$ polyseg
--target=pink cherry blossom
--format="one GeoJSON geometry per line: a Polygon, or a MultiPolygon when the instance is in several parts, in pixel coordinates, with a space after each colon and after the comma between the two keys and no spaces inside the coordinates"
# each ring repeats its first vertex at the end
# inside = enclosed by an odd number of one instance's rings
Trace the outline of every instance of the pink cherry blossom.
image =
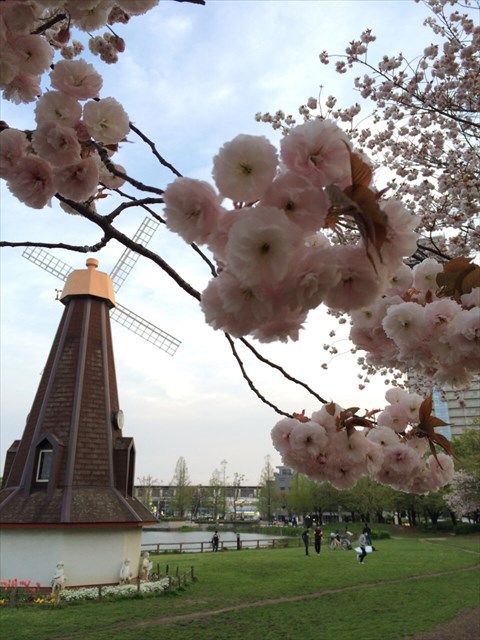
{"type": "Polygon", "coordinates": [[[74,128],[62,126],[55,122],[46,122],[37,128],[32,137],[32,141],[33,147],[37,154],[55,166],[72,164],[80,160],[81,147],[74,128]]]}
{"type": "Polygon", "coordinates": [[[420,219],[409,212],[400,200],[392,198],[381,202],[381,209],[386,214],[388,221],[386,240],[382,246],[382,256],[390,260],[412,255],[416,249],[416,245],[419,235],[415,230],[420,223],[420,219]]]}
{"type": "Polygon", "coordinates": [[[241,281],[248,285],[265,284],[276,284],[286,276],[289,266],[289,260],[293,253],[292,239],[295,235],[295,229],[282,210],[271,207],[260,207],[243,209],[242,213],[230,228],[226,250],[227,263],[241,281]]]}
{"type": "Polygon", "coordinates": [[[217,187],[222,195],[238,202],[252,203],[262,197],[275,176],[277,165],[277,154],[274,146],[263,136],[257,136],[241,134],[224,144],[213,160],[213,169],[212,174],[217,187]]]}
{"type": "MultiPolygon", "coordinates": [[[[222,272],[218,277],[211,280],[201,296],[201,308],[204,314],[206,323],[216,330],[221,330],[227,332],[235,337],[240,337],[248,334],[255,329],[258,323],[255,317],[253,305],[243,305],[241,308],[241,313],[233,313],[226,310],[224,304],[221,293],[225,296],[225,291],[221,292],[222,281],[225,277],[222,272]]],[[[250,296],[248,289],[245,293],[245,297],[250,301],[250,296]]]]}
{"type": "MultiPolygon", "coordinates": [[[[125,183],[125,179],[110,172],[100,158],[96,157],[97,164],[99,171],[99,182],[109,189],[118,189],[125,183]]],[[[113,163],[116,170],[123,173],[127,173],[125,169],[121,164],[113,163]]]]}
{"type": "Polygon", "coordinates": [[[0,177],[7,179],[11,177],[20,158],[25,155],[28,145],[28,141],[25,132],[9,128],[0,132],[0,177]]]}
{"type": "Polygon", "coordinates": [[[288,287],[284,295],[284,299],[292,309],[297,309],[303,312],[316,308],[323,302],[328,291],[339,282],[341,275],[335,259],[335,251],[330,247],[322,248],[314,246],[300,250],[298,260],[292,259],[292,266],[287,278],[288,287]]]}
{"type": "Polygon", "coordinates": [[[85,104],[83,110],[83,120],[86,127],[90,134],[95,140],[104,144],[114,144],[119,142],[124,139],[130,130],[129,119],[125,111],[119,102],[112,97],[108,97],[97,101],[90,101],[85,104]]]}
{"type": "Polygon", "coordinates": [[[46,206],[56,191],[53,178],[53,172],[50,164],[45,160],[33,155],[26,155],[17,162],[15,169],[8,182],[8,188],[20,201],[35,209],[40,209],[46,206]]]}
{"type": "Polygon", "coordinates": [[[252,332],[253,336],[261,342],[267,343],[277,341],[286,343],[290,340],[296,342],[299,338],[299,333],[305,323],[306,317],[305,313],[291,311],[290,309],[284,309],[279,313],[277,317],[259,326],[256,330],[252,332]]]}
{"type": "Polygon", "coordinates": [[[164,196],[165,207],[164,211],[167,226],[173,231],[177,233],[189,244],[193,242],[204,244],[208,241],[217,224],[221,210],[219,196],[209,184],[203,181],[186,178],[179,178],[169,185],[165,191],[164,196]]]}
{"type": "Polygon", "coordinates": [[[66,94],[70,95],[79,100],[84,100],[97,97],[102,86],[103,82],[102,78],[91,64],[82,59],[77,60],[65,60],[57,62],[53,70],[50,74],[51,84],[53,88],[66,94]]]}
{"type": "Polygon", "coordinates": [[[443,271],[443,265],[432,258],[428,258],[413,267],[413,284],[414,288],[422,292],[426,292],[428,291],[435,292],[439,288],[436,281],[436,276],[443,271]]]}
{"type": "Polygon", "coordinates": [[[441,334],[448,330],[449,323],[453,320],[456,315],[462,311],[461,307],[453,300],[449,298],[444,298],[446,299],[435,300],[425,306],[425,320],[430,334],[435,334],[437,340],[441,334]]]}
{"type": "Polygon", "coordinates": [[[76,99],[61,92],[55,91],[49,91],[41,96],[37,102],[35,109],[35,114],[37,125],[40,125],[46,122],[56,122],[61,125],[69,127],[75,127],[80,120],[82,108],[80,104],[76,99]]]}
{"type": "Polygon", "coordinates": [[[341,465],[337,466],[336,465],[329,468],[327,472],[328,481],[336,488],[340,490],[344,490],[352,488],[356,485],[358,481],[364,474],[364,472],[360,466],[344,461],[341,465]]]}
{"type": "Polygon", "coordinates": [[[454,466],[452,458],[444,453],[438,453],[436,459],[434,456],[430,456],[428,460],[428,467],[433,490],[437,490],[447,484],[452,480],[454,472],[454,466]]]}
{"type": "Polygon", "coordinates": [[[108,16],[113,4],[111,0],[66,0],[65,7],[69,14],[75,26],[84,31],[89,32],[100,28],[107,23],[108,16]]]}
{"type": "Polygon", "coordinates": [[[305,423],[299,422],[292,430],[289,441],[293,453],[298,459],[307,458],[315,458],[327,449],[328,443],[327,435],[324,428],[313,422],[307,422],[305,423]]]}
{"type": "Polygon", "coordinates": [[[409,424],[409,416],[402,404],[388,405],[383,411],[378,414],[377,421],[378,425],[381,426],[388,427],[397,432],[403,432],[409,424]]]}
{"type": "Polygon", "coordinates": [[[291,171],[307,177],[314,185],[322,187],[333,183],[341,186],[346,186],[351,182],[350,161],[349,151],[350,143],[347,137],[333,121],[312,120],[291,129],[286,137],[281,141],[281,157],[287,168],[291,171]]]}
{"type": "Polygon", "coordinates": [[[470,308],[475,306],[480,308],[480,286],[472,289],[470,293],[463,294],[461,297],[461,301],[462,305],[466,308],[470,308]]]}
{"type": "Polygon", "coordinates": [[[290,438],[294,429],[298,426],[299,422],[291,418],[285,418],[276,423],[276,424],[271,431],[271,436],[274,447],[283,455],[291,450],[291,445],[290,438]]]}
{"type": "Polygon", "coordinates": [[[19,2],[13,2],[4,2],[1,11],[4,22],[9,31],[14,32],[22,32],[26,33],[33,30],[35,23],[38,18],[38,7],[29,3],[19,2]]]}
{"type": "Polygon", "coordinates": [[[16,104],[27,103],[33,102],[41,93],[39,77],[24,73],[18,73],[9,83],[4,86],[3,95],[4,99],[8,100],[16,104]]]}
{"type": "Polygon", "coordinates": [[[303,176],[289,172],[283,172],[270,185],[261,200],[261,205],[276,207],[283,210],[287,216],[292,222],[300,227],[306,232],[312,233],[322,228],[328,211],[328,202],[324,191],[311,184],[308,179],[303,176]]]}
{"type": "Polygon", "coordinates": [[[270,320],[275,316],[275,299],[272,291],[264,287],[247,287],[243,284],[231,273],[227,270],[223,270],[216,279],[220,298],[222,302],[222,307],[226,312],[238,317],[243,315],[247,315],[255,319],[257,323],[261,324],[270,320]]]}
{"type": "Polygon", "coordinates": [[[94,158],[90,157],[78,162],[55,170],[54,175],[56,190],[64,197],[74,201],[81,202],[86,200],[95,193],[98,183],[98,168],[94,158]]]}
{"type": "Polygon", "coordinates": [[[382,293],[382,278],[375,271],[361,246],[341,246],[336,249],[336,260],[340,275],[339,282],[325,295],[325,303],[331,308],[346,311],[357,309],[371,304],[382,293]]]}
{"type": "Polygon", "coordinates": [[[384,461],[382,467],[376,475],[377,481],[404,490],[404,486],[405,479],[415,474],[421,470],[423,466],[422,459],[414,449],[403,444],[397,444],[384,447],[384,461]]]}
{"type": "Polygon", "coordinates": [[[419,455],[422,456],[427,452],[428,448],[428,442],[427,438],[423,437],[412,436],[406,442],[407,446],[411,447],[416,450],[419,455]]]}
{"type": "Polygon", "coordinates": [[[389,279],[389,286],[386,290],[385,293],[390,296],[397,294],[402,295],[412,287],[413,278],[412,269],[405,264],[402,263],[389,279]]]}
{"type": "Polygon", "coordinates": [[[14,49],[17,56],[18,64],[21,73],[36,76],[40,75],[48,69],[53,59],[54,51],[48,42],[40,35],[23,34],[16,37],[10,41],[10,46],[14,49]]]}
{"type": "Polygon", "coordinates": [[[397,434],[394,430],[387,426],[380,426],[373,429],[370,429],[366,437],[370,441],[375,444],[379,445],[383,447],[391,445],[395,445],[399,442],[397,434]]]}
{"type": "Polygon", "coordinates": [[[449,332],[454,345],[461,353],[472,359],[472,362],[480,362],[480,313],[478,308],[475,307],[470,309],[461,311],[452,318],[449,327],[449,332]]]}
{"type": "Polygon", "coordinates": [[[4,88],[11,83],[20,72],[18,61],[18,59],[13,50],[11,50],[7,44],[2,47],[2,55],[0,61],[0,88],[4,88]]]}
{"type": "Polygon", "coordinates": [[[404,346],[412,346],[423,339],[426,334],[426,328],[425,317],[423,307],[412,302],[405,302],[400,304],[390,306],[382,323],[382,325],[386,333],[397,345],[404,346]]]}
{"type": "Polygon", "coordinates": [[[126,12],[130,15],[139,15],[145,13],[154,7],[157,6],[160,0],[116,0],[115,4],[116,4],[126,12]]]}

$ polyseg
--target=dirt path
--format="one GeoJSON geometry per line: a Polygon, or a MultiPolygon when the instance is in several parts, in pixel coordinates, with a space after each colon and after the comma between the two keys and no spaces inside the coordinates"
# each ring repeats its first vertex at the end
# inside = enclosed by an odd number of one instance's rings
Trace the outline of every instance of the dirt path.
{"type": "MultiPolygon", "coordinates": [[[[188,614],[164,616],[130,624],[123,623],[109,627],[108,631],[114,633],[118,630],[141,628],[160,627],[166,624],[173,624],[180,621],[189,621],[202,619],[218,615],[271,605],[316,599],[329,595],[373,588],[383,585],[389,585],[420,580],[427,578],[447,576],[472,571],[480,568],[480,563],[473,566],[443,572],[423,574],[406,578],[388,580],[372,583],[359,584],[336,589],[324,590],[310,594],[269,599],[206,611],[195,612],[188,614]]],[[[476,640],[480,635],[480,609],[462,611],[458,617],[428,632],[414,636],[406,636],[401,640],[476,640]]],[[[82,631],[68,636],[63,636],[57,640],[75,640],[82,636],[82,631]]]]}

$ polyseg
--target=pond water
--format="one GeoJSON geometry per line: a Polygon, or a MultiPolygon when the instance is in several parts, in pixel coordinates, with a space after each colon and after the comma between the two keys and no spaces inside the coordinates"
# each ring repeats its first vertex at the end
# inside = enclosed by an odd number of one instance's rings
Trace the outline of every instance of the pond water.
{"type": "MultiPolygon", "coordinates": [[[[167,551],[180,550],[180,543],[182,546],[182,551],[194,552],[205,551],[210,551],[211,547],[210,543],[212,538],[213,532],[198,531],[188,532],[144,530],[141,537],[142,549],[147,550],[154,550],[156,545],[160,544],[160,551],[167,551]]],[[[270,546],[273,539],[278,540],[282,536],[276,536],[251,533],[240,533],[240,540],[242,548],[250,548],[270,546]]],[[[219,530],[220,542],[220,548],[236,549],[237,545],[237,534],[232,531],[223,531],[219,530]]]]}

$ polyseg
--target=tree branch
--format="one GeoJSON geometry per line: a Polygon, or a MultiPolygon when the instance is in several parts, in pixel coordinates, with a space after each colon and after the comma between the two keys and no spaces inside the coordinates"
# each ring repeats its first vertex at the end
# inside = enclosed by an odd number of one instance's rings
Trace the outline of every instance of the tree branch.
{"type": "Polygon", "coordinates": [[[224,334],[226,338],[229,343],[232,353],[240,368],[243,376],[252,392],[265,404],[271,407],[277,413],[284,416],[292,418],[292,415],[281,410],[274,404],[266,399],[258,390],[253,383],[251,379],[247,374],[245,368],[241,359],[236,349],[234,342],[232,338],[229,334],[225,333],[224,334]]]}
{"type": "Polygon", "coordinates": [[[245,338],[240,338],[240,341],[254,354],[257,359],[265,364],[267,364],[278,371],[288,380],[302,387],[323,404],[327,404],[329,402],[323,398],[309,387],[307,384],[295,378],[289,374],[281,367],[277,365],[261,355],[245,338]]]}

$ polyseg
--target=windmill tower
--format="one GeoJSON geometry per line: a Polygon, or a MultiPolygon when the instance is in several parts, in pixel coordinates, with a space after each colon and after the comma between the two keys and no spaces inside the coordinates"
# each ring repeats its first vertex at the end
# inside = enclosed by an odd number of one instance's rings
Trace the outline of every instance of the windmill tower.
{"type": "Polygon", "coordinates": [[[60,298],[65,308],[21,439],[14,442],[7,452],[0,498],[0,578],[39,581],[42,586],[49,586],[58,562],[63,562],[68,586],[93,585],[118,583],[123,560],[130,559],[133,577],[138,574],[142,526],[155,521],[152,515],[133,495],[135,472],[135,449],[133,439],[122,434],[123,418],[118,397],[110,322],[110,309],[116,308],[112,281],[107,274],[97,271],[98,261],[89,258],[86,270],[71,271],[60,298]]]}

